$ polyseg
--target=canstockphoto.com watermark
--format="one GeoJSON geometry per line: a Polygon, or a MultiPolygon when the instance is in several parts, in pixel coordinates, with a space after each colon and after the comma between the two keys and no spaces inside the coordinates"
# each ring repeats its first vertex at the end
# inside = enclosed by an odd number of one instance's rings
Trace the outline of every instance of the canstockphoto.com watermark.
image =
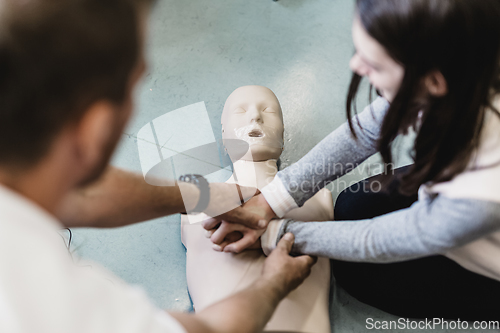
{"type": "Polygon", "coordinates": [[[385,330],[394,329],[403,330],[407,329],[436,330],[434,329],[446,330],[450,329],[455,330],[496,330],[500,329],[500,321],[475,321],[473,322],[463,321],[459,319],[455,320],[446,320],[442,318],[437,318],[417,320],[404,318],[400,318],[397,320],[376,320],[372,318],[367,318],[365,327],[369,330],[385,330]]]}

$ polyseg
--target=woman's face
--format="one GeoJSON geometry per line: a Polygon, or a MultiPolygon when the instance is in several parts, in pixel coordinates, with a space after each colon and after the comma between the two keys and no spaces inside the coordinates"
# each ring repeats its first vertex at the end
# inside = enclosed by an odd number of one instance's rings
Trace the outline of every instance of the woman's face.
{"type": "Polygon", "coordinates": [[[384,47],[368,34],[357,15],[356,15],[353,22],[352,31],[353,42],[356,50],[356,52],[350,61],[350,67],[353,72],[363,77],[367,77],[370,82],[387,101],[391,102],[396,95],[402,82],[404,75],[404,68],[392,58],[387,53],[384,47]]]}

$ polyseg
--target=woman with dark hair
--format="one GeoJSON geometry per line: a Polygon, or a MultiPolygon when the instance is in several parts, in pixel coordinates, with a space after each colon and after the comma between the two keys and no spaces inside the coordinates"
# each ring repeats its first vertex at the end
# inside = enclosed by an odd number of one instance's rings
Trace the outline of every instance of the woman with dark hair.
{"type": "MultiPolygon", "coordinates": [[[[229,228],[212,234],[212,241],[225,246],[224,251],[238,252],[261,236],[264,250],[270,250],[287,231],[295,234],[294,252],[331,258],[333,275],[341,286],[361,301],[398,316],[417,318],[440,318],[468,320],[498,320],[500,293],[500,113],[500,2],[496,0],[357,0],[352,33],[356,51],[350,63],[353,74],[347,100],[348,122],[330,134],[297,163],[278,173],[277,178],[241,208],[257,212],[268,221],[302,205],[325,185],[348,172],[375,153],[380,152],[387,169],[387,173],[363,181],[342,192],[335,205],[335,221],[306,223],[288,220],[272,220],[265,231],[257,227],[258,218],[251,222],[238,221],[236,209],[234,221],[255,227],[243,232],[244,238],[228,245],[224,240],[229,228]],[[412,128],[417,132],[412,153],[414,164],[393,171],[391,148],[396,137],[412,128]],[[363,76],[368,79],[379,95],[361,114],[351,117],[359,84],[363,76]],[[381,192],[375,182],[385,184],[381,192]]],[[[212,229],[219,221],[213,219],[205,222],[205,228],[212,229]]]]}

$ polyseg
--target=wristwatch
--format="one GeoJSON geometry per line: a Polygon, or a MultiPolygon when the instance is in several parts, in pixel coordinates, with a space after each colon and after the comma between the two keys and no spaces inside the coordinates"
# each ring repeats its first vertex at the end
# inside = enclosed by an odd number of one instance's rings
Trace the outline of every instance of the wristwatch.
{"type": "Polygon", "coordinates": [[[195,208],[190,212],[196,213],[200,213],[204,211],[208,207],[210,200],[210,187],[208,182],[202,175],[196,174],[187,174],[179,176],[179,181],[193,184],[197,186],[200,192],[199,200],[195,208]]]}

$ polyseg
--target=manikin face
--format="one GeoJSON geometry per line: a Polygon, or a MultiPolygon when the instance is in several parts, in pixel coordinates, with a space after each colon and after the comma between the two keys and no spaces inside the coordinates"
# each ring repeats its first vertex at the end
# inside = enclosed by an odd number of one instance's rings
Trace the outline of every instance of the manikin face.
{"type": "Polygon", "coordinates": [[[350,67],[352,71],[361,76],[366,76],[372,84],[387,101],[392,102],[400,87],[404,76],[404,68],[388,55],[384,47],[368,34],[357,15],[356,15],[353,22],[352,31],[352,36],[356,52],[350,62],[350,67]]]}
{"type": "Polygon", "coordinates": [[[257,161],[263,161],[271,159],[278,159],[281,154],[283,147],[283,124],[282,111],[279,103],[276,97],[272,91],[265,87],[259,86],[245,86],[237,89],[229,96],[225,104],[222,116],[223,139],[227,150],[234,163],[234,154],[228,144],[229,140],[234,139],[245,141],[249,146],[249,153],[238,159],[257,161]]]}

